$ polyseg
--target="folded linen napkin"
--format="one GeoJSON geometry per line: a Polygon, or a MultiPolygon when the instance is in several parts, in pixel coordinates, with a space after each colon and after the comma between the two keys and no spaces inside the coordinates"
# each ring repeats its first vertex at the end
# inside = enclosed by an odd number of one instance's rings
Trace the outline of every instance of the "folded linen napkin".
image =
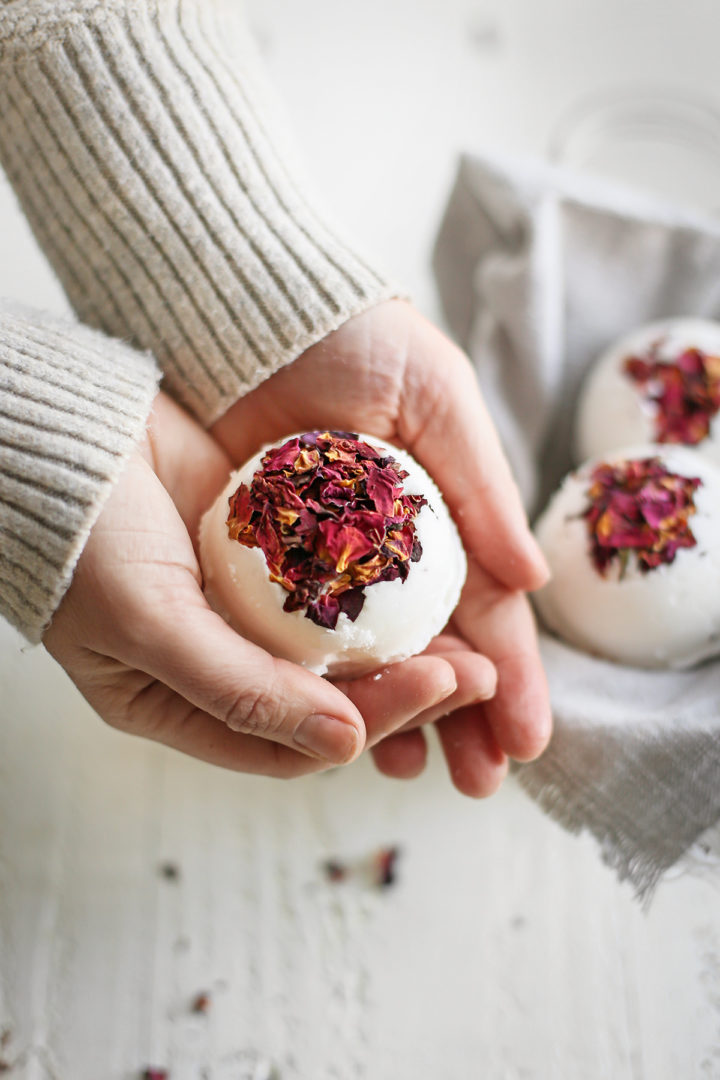
{"type": "MultiPolygon", "coordinates": [[[[434,268],[450,329],[470,354],[530,512],[536,513],[573,463],[571,441],[575,401],[586,370],[609,342],[644,322],[667,316],[692,315],[720,319],[720,222],[611,183],[543,163],[488,155],[462,158],[435,247],[434,268]]],[[[688,672],[646,672],[600,661],[542,633],[541,645],[551,690],[556,730],[549,748],[539,761],[518,770],[520,782],[545,810],[572,831],[589,830],[600,842],[604,858],[647,899],[664,873],[683,857],[706,830],[720,823],[720,660],[688,672]]]]}

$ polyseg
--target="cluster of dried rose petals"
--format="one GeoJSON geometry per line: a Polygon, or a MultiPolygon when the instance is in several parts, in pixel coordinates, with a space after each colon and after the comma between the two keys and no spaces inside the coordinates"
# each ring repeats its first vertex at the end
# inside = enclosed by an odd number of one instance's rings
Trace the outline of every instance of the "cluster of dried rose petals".
{"type": "Polygon", "coordinates": [[[703,483],[699,478],[690,478],[669,472],[658,458],[645,458],[610,464],[600,463],[593,469],[587,495],[589,503],[583,514],[587,524],[592,559],[596,569],[603,577],[616,559],[619,563],[622,577],[631,555],[635,555],[639,569],[645,573],[663,564],[672,564],[679,549],[694,547],[697,542],[687,521],[696,512],[694,493],[703,483]]]}
{"type": "Polygon", "coordinates": [[[328,859],[323,864],[323,871],[328,882],[335,884],[341,883],[352,877],[359,877],[369,882],[377,888],[386,889],[397,883],[397,864],[401,854],[401,850],[396,844],[379,849],[373,856],[368,867],[365,860],[355,864],[335,858],[328,859]]]}
{"type": "Polygon", "coordinates": [[[655,405],[655,437],[658,442],[696,445],[708,437],[711,421],[720,409],[720,357],[712,356],[697,348],[688,348],[672,361],[660,360],[658,355],[662,340],[652,346],[644,357],[630,356],[623,363],[623,372],[642,388],[647,399],[655,405]]]}
{"type": "Polygon", "coordinates": [[[335,629],[341,611],[354,621],[364,605],[364,588],[379,582],[407,578],[410,562],[418,562],[423,552],[413,522],[426,501],[422,496],[404,494],[402,482],[408,475],[389,454],[384,456],[353,433],[325,431],[296,436],[266,453],[249,486],[243,483],[229,499],[228,531],[230,538],[250,548],[258,547],[263,551],[271,579],[287,590],[284,611],[304,610],[306,617],[322,627],[335,629]]]}

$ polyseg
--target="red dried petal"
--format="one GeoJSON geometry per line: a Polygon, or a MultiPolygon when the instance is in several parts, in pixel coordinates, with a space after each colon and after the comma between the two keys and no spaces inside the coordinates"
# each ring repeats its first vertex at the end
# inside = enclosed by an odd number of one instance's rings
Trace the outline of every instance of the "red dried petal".
{"type": "Polygon", "coordinates": [[[426,501],[422,496],[403,494],[402,480],[408,475],[389,454],[384,456],[350,432],[308,432],[266,452],[250,486],[241,485],[229,500],[228,535],[244,545],[263,550],[271,578],[286,589],[285,611],[304,610],[307,617],[324,627],[335,628],[341,612],[354,621],[364,604],[364,588],[382,581],[408,578],[409,564],[422,558],[422,548],[415,531],[415,518],[426,501]]]}
{"type": "Polygon", "coordinates": [[[250,490],[246,485],[241,485],[229,499],[229,510],[228,525],[232,525],[237,535],[248,525],[252,516],[253,510],[251,503],[250,490]]]}
{"type": "Polygon", "coordinates": [[[358,508],[346,513],[344,520],[349,520],[366,535],[375,549],[379,549],[381,547],[388,528],[388,520],[384,515],[375,511],[358,508]]]}
{"type": "Polygon", "coordinates": [[[316,624],[329,629],[335,629],[340,612],[340,604],[338,598],[327,594],[323,594],[314,601],[307,605],[307,614],[316,624]]]}
{"type": "Polygon", "coordinates": [[[339,479],[331,479],[324,483],[321,490],[321,504],[326,507],[331,507],[341,510],[350,502],[355,498],[355,485],[350,481],[339,479]]]}
{"type": "Polygon", "coordinates": [[[207,1014],[210,1010],[212,1002],[210,995],[206,992],[200,992],[194,997],[191,1007],[191,1012],[198,1014],[207,1014]]]}
{"type": "Polygon", "coordinates": [[[340,610],[353,622],[357,619],[364,605],[365,599],[362,588],[355,588],[342,592],[338,597],[338,601],[340,606],[340,610]]]}
{"type": "Polygon", "coordinates": [[[349,869],[347,865],[335,859],[329,859],[324,862],[323,867],[324,872],[328,881],[335,883],[341,882],[345,880],[349,873],[349,869]]]}
{"type": "Polygon", "coordinates": [[[317,449],[311,449],[303,448],[297,455],[293,464],[293,472],[297,474],[310,472],[316,470],[320,462],[320,456],[317,449]]]}
{"type": "Polygon", "coordinates": [[[266,473],[275,472],[280,472],[292,467],[300,451],[300,440],[296,438],[286,441],[282,446],[267,451],[263,458],[263,468],[266,473]]]}
{"type": "Polygon", "coordinates": [[[414,530],[412,525],[407,525],[402,528],[389,531],[384,546],[384,550],[388,551],[392,554],[398,556],[402,561],[406,561],[410,559],[412,554],[415,540],[414,530]]]}
{"type": "Polygon", "coordinates": [[[358,527],[344,524],[334,521],[323,521],[318,528],[324,540],[323,553],[327,552],[334,564],[336,571],[340,574],[344,573],[350,563],[359,561],[363,557],[373,551],[374,546],[373,542],[367,534],[358,527]]]}
{"type": "Polygon", "coordinates": [[[396,883],[397,863],[400,856],[400,849],[396,846],[386,848],[380,849],[375,858],[376,870],[376,883],[381,888],[388,888],[396,883]]]}
{"type": "Polygon", "coordinates": [[[368,469],[368,475],[366,481],[366,488],[368,496],[374,504],[377,511],[386,516],[393,516],[396,496],[400,493],[401,489],[394,481],[393,475],[388,475],[388,471],[377,468],[368,469]]]}

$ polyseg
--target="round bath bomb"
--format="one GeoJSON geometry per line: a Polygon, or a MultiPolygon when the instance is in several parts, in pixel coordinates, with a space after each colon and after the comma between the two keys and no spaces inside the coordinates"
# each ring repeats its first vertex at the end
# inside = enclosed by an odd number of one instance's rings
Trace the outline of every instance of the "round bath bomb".
{"type": "Polygon", "coordinates": [[[693,446],[720,467],[720,323],[688,318],[676,318],[649,324],[628,335],[609,348],[598,360],[584,386],[578,406],[575,444],[579,461],[604,454],[622,447],[650,442],[693,446]]]}
{"type": "Polygon", "coordinates": [[[593,460],[567,476],[535,526],[536,535],[554,576],[534,597],[543,622],[569,643],[617,662],[643,667],[686,667],[720,652],[720,471],[700,455],[684,448],[644,445],[593,460]]]}
{"type": "Polygon", "coordinates": [[[384,447],[371,436],[328,431],[299,434],[264,450],[231,475],[229,483],[200,523],[200,556],[207,600],[238,632],[275,655],[299,663],[319,674],[357,676],[420,652],[444,626],[457,603],[466,573],[466,559],[458,533],[438,490],[424,469],[401,449],[384,447]]]}

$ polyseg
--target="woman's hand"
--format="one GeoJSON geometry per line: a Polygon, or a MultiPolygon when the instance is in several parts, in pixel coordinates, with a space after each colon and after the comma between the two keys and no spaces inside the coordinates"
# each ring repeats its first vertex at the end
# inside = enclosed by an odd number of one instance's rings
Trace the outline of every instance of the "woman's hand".
{"type": "MultiPolygon", "coordinates": [[[[351,320],[241,400],[213,426],[213,434],[237,465],[243,462],[263,444],[295,432],[325,427],[370,433],[407,449],[421,462],[439,485],[461,532],[469,560],[468,581],[447,633],[438,637],[424,659],[439,658],[451,665],[465,693],[450,695],[439,708],[416,712],[403,731],[385,739],[373,748],[376,764],[388,776],[414,777],[424,766],[427,746],[418,725],[435,719],[454,784],[464,793],[483,796],[495,790],[506,772],[509,757],[529,761],[541,752],[549,739],[551,723],[547,689],[538,653],[534,622],[523,591],[537,588],[547,579],[544,561],[528,529],[520,499],[466,357],[448,339],[403,301],[384,303],[351,320]],[[485,703],[488,676],[497,672],[497,694],[485,703]],[[485,692],[472,695],[482,684],[485,692]]],[[[423,658],[395,666],[396,678],[423,658]]]]}
{"type": "Polygon", "coordinates": [[[146,443],[130,461],[100,515],[79,562],[70,587],[43,642],[100,715],[114,727],[160,741],[203,760],[241,771],[291,777],[354,759],[364,748],[419,716],[433,721],[445,707],[491,695],[496,675],[488,661],[470,671],[441,652],[393,667],[380,682],[364,678],[340,688],[292,664],[276,659],[237,635],[207,604],[201,590],[201,575],[193,545],[201,515],[224,485],[231,465],[223,450],[177,406],[161,394],[156,398],[146,443]]]}

